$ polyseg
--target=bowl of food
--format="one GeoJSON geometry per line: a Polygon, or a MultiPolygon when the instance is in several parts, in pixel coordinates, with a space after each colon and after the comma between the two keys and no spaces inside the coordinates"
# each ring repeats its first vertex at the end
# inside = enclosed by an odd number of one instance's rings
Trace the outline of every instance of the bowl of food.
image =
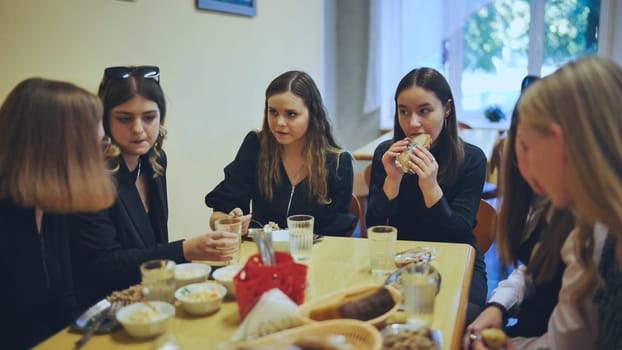
{"type": "Polygon", "coordinates": [[[428,328],[420,329],[413,325],[407,323],[403,324],[399,323],[394,323],[386,326],[381,332],[383,339],[383,349],[391,350],[394,349],[410,349],[441,350],[441,334],[439,330],[432,330],[428,328]]]}
{"type": "Polygon", "coordinates": [[[202,283],[189,284],[178,289],[175,293],[176,299],[180,301],[182,308],[187,312],[194,315],[201,315],[211,313],[219,309],[222,303],[222,300],[227,293],[227,291],[225,287],[219,284],[211,282],[204,282],[202,283]]]}
{"type": "Polygon", "coordinates": [[[137,338],[147,338],[154,337],[163,333],[168,329],[168,320],[175,315],[175,307],[167,302],[157,301],[144,301],[142,302],[134,303],[126,306],[117,311],[116,318],[130,335],[137,338]]]}
{"type": "Polygon", "coordinates": [[[212,276],[215,280],[223,285],[227,290],[227,294],[231,297],[235,297],[235,290],[233,282],[234,276],[244,267],[241,265],[228,265],[230,266],[225,266],[218,269],[213,272],[212,276]]]}
{"type": "Polygon", "coordinates": [[[209,265],[201,263],[186,263],[182,264],[178,264],[175,269],[175,273],[176,289],[186,285],[194,283],[198,283],[203,282],[207,280],[211,271],[211,267],[209,265]]]}

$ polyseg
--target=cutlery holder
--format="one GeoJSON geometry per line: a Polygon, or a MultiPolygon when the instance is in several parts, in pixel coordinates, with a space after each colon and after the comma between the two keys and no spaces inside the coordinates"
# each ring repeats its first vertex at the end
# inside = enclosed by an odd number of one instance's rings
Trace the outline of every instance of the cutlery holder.
{"type": "Polygon", "coordinates": [[[283,252],[275,252],[276,262],[274,265],[264,265],[259,254],[255,254],[250,256],[243,268],[236,274],[233,280],[236,292],[236,297],[239,309],[240,318],[244,319],[258,301],[264,292],[274,288],[278,288],[298,305],[302,304],[304,300],[304,295],[306,284],[306,278],[307,266],[294,262],[290,254],[283,252]]]}

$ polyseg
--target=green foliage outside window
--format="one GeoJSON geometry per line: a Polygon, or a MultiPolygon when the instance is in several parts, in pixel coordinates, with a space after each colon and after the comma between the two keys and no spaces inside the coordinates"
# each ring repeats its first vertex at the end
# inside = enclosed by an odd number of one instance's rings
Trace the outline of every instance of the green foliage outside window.
{"type": "MultiPolygon", "coordinates": [[[[518,55],[526,58],[529,38],[528,34],[530,13],[528,0],[493,0],[493,2],[480,10],[466,21],[464,29],[464,70],[471,71],[494,72],[495,68],[492,57],[502,57],[505,49],[511,52],[505,52],[506,56],[518,55]]],[[[544,65],[556,65],[569,59],[597,51],[597,35],[599,18],[600,0],[546,0],[545,7],[545,26],[543,55],[544,65]]]]}

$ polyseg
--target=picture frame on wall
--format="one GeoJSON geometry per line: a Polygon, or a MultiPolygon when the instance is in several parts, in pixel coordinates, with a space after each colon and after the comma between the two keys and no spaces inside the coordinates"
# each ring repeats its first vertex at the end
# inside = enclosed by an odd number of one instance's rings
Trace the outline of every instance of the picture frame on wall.
{"type": "Polygon", "coordinates": [[[197,0],[197,8],[228,13],[230,13],[247,16],[256,16],[257,10],[257,0],[197,0]]]}

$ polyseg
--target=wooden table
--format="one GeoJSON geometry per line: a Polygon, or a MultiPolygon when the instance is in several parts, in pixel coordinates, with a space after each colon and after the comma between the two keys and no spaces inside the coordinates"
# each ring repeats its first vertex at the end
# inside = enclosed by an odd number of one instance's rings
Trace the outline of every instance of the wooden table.
{"type": "MultiPolygon", "coordinates": [[[[483,151],[488,159],[490,159],[494,145],[499,136],[499,132],[497,129],[489,128],[474,128],[472,129],[460,129],[460,135],[464,141],[475,145],[483,151]]],[[[377,146],[384,141],[392,138],[393,131],[384,134],[357,149],[353,153],[353,159],[358,160],[371,161],[373,158],[373,154],[377,146]]]]}
{"type": "MultiPolygon", "coordinates": [[[[403,241],[398,241],[397,246],[398,251],[419,246],[428,246],[436,249],[436,256],[433,263],[441,274],[442,282],[435,304],[435,314],[432,327],[441,330],[443,349],[459,349],[464,322],[466,306],[475,252],[469,245],[461,244],[403,241]]],[[[352,238],[326,237],[314,246],[312,259],[307,263],[309,284],[306,294],[307,300],[330,293],[337,290],[373,283],[382,284],[384,277],[370,275],[367,239],[352,238]]],[[[236,301],[225,301],[218,312],[202,317],[194,317],[187,314],[178,305],[176,315],[169,323],[169,330],[183,349],[213,349],[228,342],[240,323],[236,301]]],[[[111,334],[96,335],[81,349],[155,349],[155,343],[163,339],[141,340],[133,339],[122,329],[111,334]]],[[[35,349],[70,349],[80,336],[65,329],[38,345],[35,349]]],[[[251,242],[244,242],[242,246],[242,256],[244,260],[250,255],[256,253],[256,246],[251,242]]]]}

